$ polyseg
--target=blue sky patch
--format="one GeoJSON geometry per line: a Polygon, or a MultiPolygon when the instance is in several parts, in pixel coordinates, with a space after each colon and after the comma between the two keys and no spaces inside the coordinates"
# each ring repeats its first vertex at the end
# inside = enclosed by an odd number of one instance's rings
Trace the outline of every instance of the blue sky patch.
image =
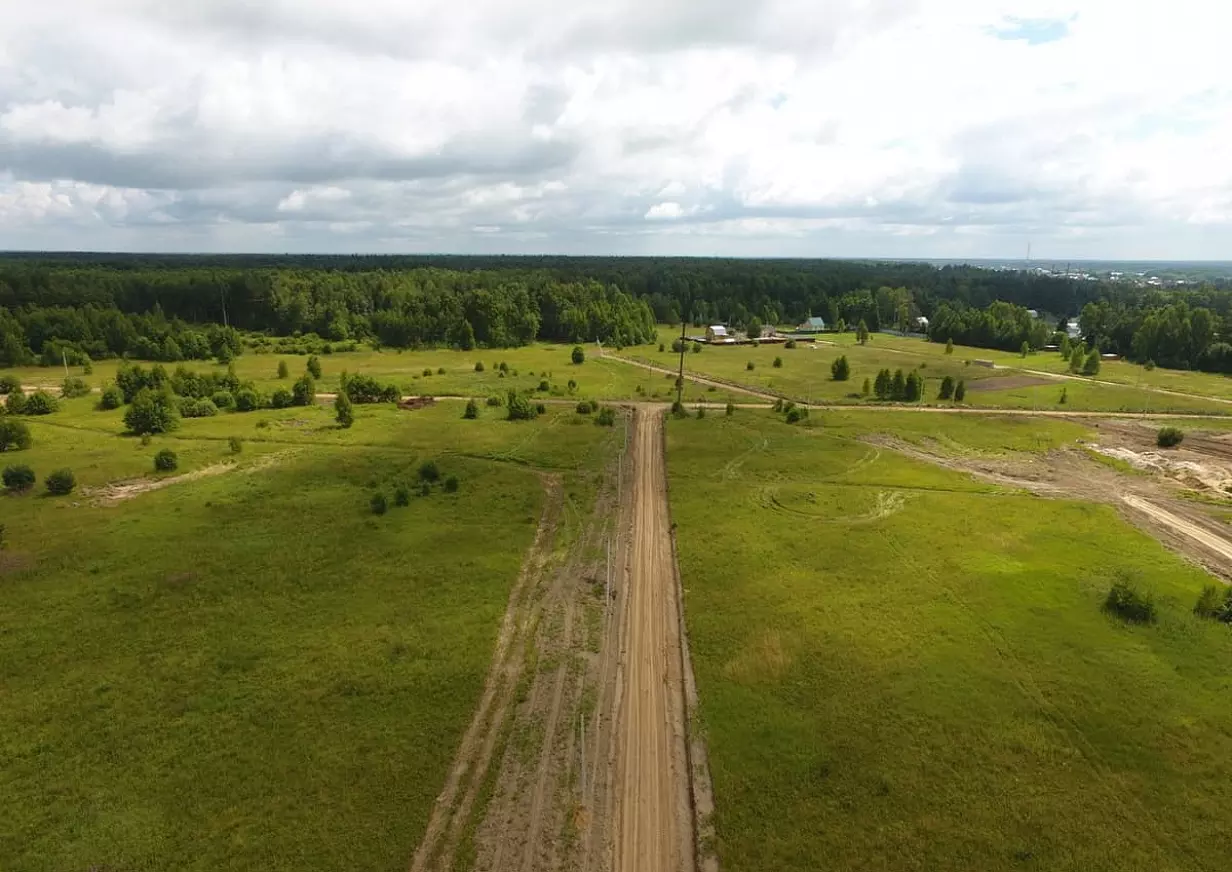
{"type": "Polygon", "coordinates": [[[1069,26],[1073,19],[1028,19],[1013,17],[1007,17],[1002,25],[989,28],[989,32],[998,39],[1010,41],[1024,41],[1033,46],[1054,42],[1065,38],[1069,32],[1069,26]]]}

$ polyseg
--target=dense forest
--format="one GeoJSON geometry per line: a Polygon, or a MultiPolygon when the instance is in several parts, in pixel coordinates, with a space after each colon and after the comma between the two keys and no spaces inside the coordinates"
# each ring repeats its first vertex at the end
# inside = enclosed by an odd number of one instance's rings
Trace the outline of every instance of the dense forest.
{"type": "Polygon", "coordinates": [[[655,322],[725,323],[740,328],[753,323],[794,323],[818,314],[834,329],[910,329],[921,315],[930,320],[929,338],[1008,350],[1046,345],[1056,324],[1078,316],[1088,345],[1160,365],[1228,371],[1232,366],[1232,292],[1211,286],[1180,291],[1145,290],[1122,284],[1077,281],[1012,270],[875,261],[662,258],[274,256],[188,256],[72,254],[0,256],[0,364],[114,357],[171,361],[232,356],[242,351],[245,334],[307,338],[314,344],[364,342],[399,348],[433,345],[509,347],[542,340],[630,345],[652,341],[655,322]]]}

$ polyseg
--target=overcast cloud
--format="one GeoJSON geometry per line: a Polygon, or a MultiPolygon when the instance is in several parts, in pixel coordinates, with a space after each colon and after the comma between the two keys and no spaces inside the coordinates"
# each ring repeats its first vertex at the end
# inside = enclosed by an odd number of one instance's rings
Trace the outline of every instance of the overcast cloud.
{"type": "Polygon", "coordinates": [[[1129,3],[1119,0],[582,0],[193,0],[5,0],[0,22],[0,248],[196,251],[527,252],[805,256],[1021,257],[1029,241],[1039,257],[1232,258],[1232,72],[1225,57],[1232,7],[1211,0],[1129,3]]]}

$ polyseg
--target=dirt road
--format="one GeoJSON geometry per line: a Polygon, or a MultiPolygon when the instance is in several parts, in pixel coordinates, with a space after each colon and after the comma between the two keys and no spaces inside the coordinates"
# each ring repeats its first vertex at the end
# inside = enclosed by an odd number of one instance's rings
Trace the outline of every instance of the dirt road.
{"type": "Polygon", "coordinates": [[[633,521],[628,583],[620,618],[623,622],[624,649],[617,682],[618,713],[616,717],[613,840],[616,872],[681,872],[694,866],[693,825],[686,732],[678,593],[670,538],[662,438],[662,411],[640,407],[635,412],[631,450],[633,521]]]}
{"type": "Polygon", "coordinates": [[[1232,562],[1232,544],[1229,540],[1216,535],[1189,521],[1159,507],[1143,498],[1127,494],[1120,499],[1131,508],[1147,515],[1157,522],[1195,541],[1224,559],[1232,562]]]}

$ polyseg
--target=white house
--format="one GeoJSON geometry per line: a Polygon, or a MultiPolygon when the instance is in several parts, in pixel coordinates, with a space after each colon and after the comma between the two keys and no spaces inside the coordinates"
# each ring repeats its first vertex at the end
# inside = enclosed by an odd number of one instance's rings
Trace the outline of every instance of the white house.
{"type": "Polygon", "coordinates": [[[1066,332],[1070,339],[1076,339],[1081,337],[1082,333],[1077,319],[1070,319],[1066,325],[1066,332]]]}
{"type": "Polygon", "coordinates": [[[712,325],[707,328],[706,333],[706,341],[709,343],[721,343],[733,341],[728,332],[726,327],[722,325],[712,325]]]}

